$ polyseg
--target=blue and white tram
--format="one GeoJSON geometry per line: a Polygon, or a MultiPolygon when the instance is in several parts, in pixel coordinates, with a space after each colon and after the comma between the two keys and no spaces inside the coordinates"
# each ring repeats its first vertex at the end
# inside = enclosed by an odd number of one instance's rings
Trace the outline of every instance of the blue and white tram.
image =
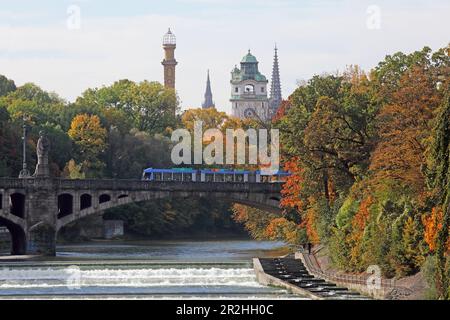
{"type": "Polygon", "coordinates": [[[142,178],[143,180],[152,181],[168,181],[191,182],[217,182],[240,183],[244,183],[248,182],[253,183],[276,183],[283,182],[291,174],[287,172],[279,171],[274,174],[271,174],[260,171],[233,170],[225,169],[199,169],[183,168],[161,169],[148,168],[144,170],[142,178]]]}
{"type": "Polygon", "coordinates": [[[176,181],[193,182],[197,181],[197,170],[188,168],[159,169],[148,168],[144,170],[142,179],[152,181],[176,181]]]}

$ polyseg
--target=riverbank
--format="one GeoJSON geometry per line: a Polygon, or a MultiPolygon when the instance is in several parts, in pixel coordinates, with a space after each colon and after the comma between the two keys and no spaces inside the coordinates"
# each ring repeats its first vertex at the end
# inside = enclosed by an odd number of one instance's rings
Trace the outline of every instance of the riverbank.
{"type": "Polygon", "coordinates": [[[258,282],[262,284],[276,286],[285,288],[298,295],[308,297],[315,300],[331,299],[344,300],[364,300],[368,299],[357,292],[348,290],[346,287],[340,287],[333,283],[327,281],[310,273],[300,259],[295,259],[292,254],[286,257],[273,259],[263,258],[253,258],[253,266],[257,276],[258,282]]]}
{"type": "MultiPolygon", "coordinates": [[[[387,290],[384,298],[403,300],[425,300],[426,298],[428,287],[422,272],[416,274],[411,276],[394,279],[388,279],[382,278],[381,283],[392,283],[392,290],[387,290]],[[394,296],[390,296],[388,292],[393,290],[394,296]],[[395,289],[396,286],[399,289],[395,289]]],[[[312,250],[312,255],[310,255],[312,262],[317,268],[325,273],[333,275],[337,278],[360,278],[364,279],[368,277],[368,273],[354,273],[350,274],[336,268],[333,264],[330,258],[326,247],[318,245],[320,246],[314,246],[312,250]]],[[[356,288],[362,284],[358,284],[354,287],[356,288]]],[[[364,289],[359,291],[365,291],[364,289]]],[[[377,298],[381,298],[378,295],[377,298]]]]}

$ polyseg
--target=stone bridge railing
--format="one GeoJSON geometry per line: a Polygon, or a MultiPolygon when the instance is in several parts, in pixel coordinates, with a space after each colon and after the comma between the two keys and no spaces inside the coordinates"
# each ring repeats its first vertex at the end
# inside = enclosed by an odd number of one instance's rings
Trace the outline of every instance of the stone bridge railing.
{"type": "Polygon", "coordinates": [[[238,192],[261,193],[280,193],[282,184],[280,183],[242,183],[210,182],[195,182],[167,181],[161,182],[153,181],[131,180],[109,180],[105,179],[97,180],[79,180],[57,179],[24,179],[0,178],[0,189],[15,189],[38,188],[50,188],[58,190],[106,190],[151,191],[158,190],[196,192],[194,191],[215,192],[238,192]]]}

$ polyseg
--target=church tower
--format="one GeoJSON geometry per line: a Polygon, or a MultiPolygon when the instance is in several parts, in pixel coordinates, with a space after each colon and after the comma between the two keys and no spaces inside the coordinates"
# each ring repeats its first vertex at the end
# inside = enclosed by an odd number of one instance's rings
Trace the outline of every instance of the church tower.
{"type": "Polygon", "coordinates": [[[204,97],[204,101],[202,105],[202,108],[205,109],[211,108],[215,108],[215,106],[213,100],[211,87],[209,69],[207,75],[207,80],[206,89],[204,97]]]}
{"type": "Polygon", "coordinates": [[[175,68],[178,62],[175,60],[176,38],[169,28],[168,32],[164,35],[163,40],[163,48],[165,52],[165,58],[162,63],[164,67],[164,84],[166,88],[170,88],[175,89],[175,68]]]}
{"type": "Polygon", "coordinates": [[[240,69],[236,66],[232,72],[231,87],[231,94],[232,112],[233,116],[243,119],[248,118],[255,118],[265,122],[270,119],[269,108],[269,100],[267,94],[267,86],[268,82],[265,76],[260,73],[258,69],[258,62],[255,56],[253,56],[249,50],[247,55],[241,60],[240,69]]]}
{"type": "Polygon", "coordinates": [[[272,118],[276,113],[278,109],[282,102],[281,84],[280,77],[279,65],[278,56],[278,51],[277,46],[275,46],[275,50],[273,66],[271,83],[270,104],[270,113],[272,118]]]}

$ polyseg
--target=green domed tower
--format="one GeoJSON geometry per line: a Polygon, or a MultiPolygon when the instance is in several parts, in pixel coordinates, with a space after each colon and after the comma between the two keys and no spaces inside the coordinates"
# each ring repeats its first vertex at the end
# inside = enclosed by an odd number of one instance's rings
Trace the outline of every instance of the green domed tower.
{"type": "Polygon", "coordinates": [[[267,94],[267,87],[268,81],[265,76],[260,73],[258,69],[258,62],[255,56],[253,56],[249,50],[247,55],[244,56],[240,64],[240,69],[236,66],[232,72],[231,85],[232,92],[231,93],[232,112],[233,116],[243,119],[248,118],[256,118],[266,122],[269,118],[269,100],[267,94]]]}

